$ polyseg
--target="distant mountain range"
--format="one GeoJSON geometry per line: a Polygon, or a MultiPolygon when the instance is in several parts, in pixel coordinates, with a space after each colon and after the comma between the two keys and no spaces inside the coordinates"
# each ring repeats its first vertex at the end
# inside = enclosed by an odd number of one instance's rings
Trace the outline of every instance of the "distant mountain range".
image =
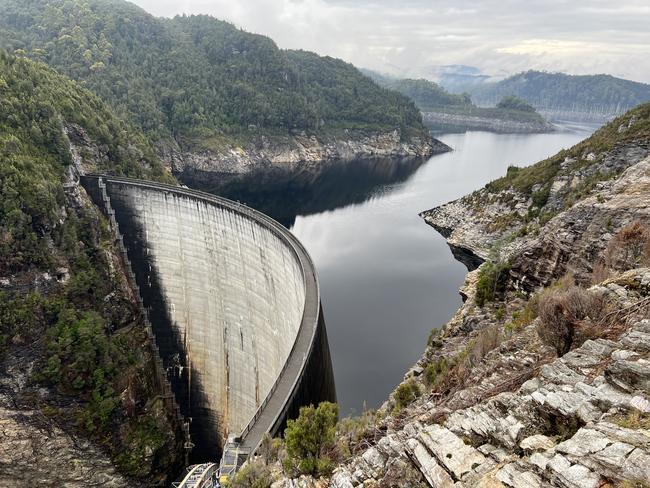
{"type": "Polygon", "coordinates": [[[597,120],[611,118],[621,114],[638,105],[650,101],[650,85],[626,80],[603,74],[595,75],[572,75],[534,71],[527,71],[497,82],[480,83],[469,87],[473,102],[483,106],[491,106],[507,95],[514,95],[528,102],[541,112],[552,118],[575,115],[580,115],[584,118],[597,120]]]}

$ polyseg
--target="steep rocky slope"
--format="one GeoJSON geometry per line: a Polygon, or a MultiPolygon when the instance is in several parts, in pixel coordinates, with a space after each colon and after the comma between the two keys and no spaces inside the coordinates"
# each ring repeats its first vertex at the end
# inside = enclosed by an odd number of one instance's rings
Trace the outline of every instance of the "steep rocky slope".
{"type": "Polygon", "coordinates": [[[508,176],[463,199],[423,213],[425,220],[446,235],[455,254],[472,267],[460,292],[465,302],[446,326],[432,334],[424,354],[370,423],[344,442],[350,454],[339,456],[339,465],[329,479],[278,480],[275,488],[322,486],[341,488],[417,486],[446,487],[560,487],[564,488],[643,487],[650,485],[650,360],[650,153],[650,104],[628,113],[575,147],[526,169],[509,169],[508,176]]]}
{"type": "Polygon", "coordinates": [[[183,467],[183,427],[165,404],[156,374],[155,354],[109,226],[78,182],[80,168],[173,182],[142,135],[116,117],[96,96],[41,64],[0,54],[0,301],[0,486],[148,486],[164,484],[183,467]]]}

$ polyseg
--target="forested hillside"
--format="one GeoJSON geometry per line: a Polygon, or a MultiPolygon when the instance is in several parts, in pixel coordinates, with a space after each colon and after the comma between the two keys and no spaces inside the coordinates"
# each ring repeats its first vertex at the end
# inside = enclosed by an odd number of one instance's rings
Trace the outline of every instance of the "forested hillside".
{"type": "Polygon", "coordinates": [[[594,75],[574,76],[561,73],[550,73],[535,71],[529,71],[518,74],[496,83],[478,85],[472,91],[472,98],[481,105],[491,105],[508,95],[516,95],[539,109],[602,113],[611,115],[620,114],[642,103],[650,101],[650,85],[617,78],[609,75],[594,75]]]}
{"type": "Polygon", "coordinates": [[[471,97],[467,94],[452,94],[436,83],[425,79],[396,79],[384,82],[383,86],[399,92],[411,98],[418,107],[423,111],[432,111],[439,108],[452,106],[457,107],[472,106],[471,97]]]}
{"type": "Polygon", "coordinates": [[[87,471],[90,480],[96,454],[76,447],[91,437],[125,474],[164,483],[170,471],[178,470],[181,438],[159,399],[152,373],[150,352],[142,323],[115,256],[114,243],[105,221],[76,185],[75,174],[68,170],[76,163],[96,171],[168,181],[173,179],[163,170],[145,136],[116,117],[98,97],[40,63],[0,53],[0,371],[9,373],[11,380],[0,387],[0,422],[3,426],[3,448],[21,463],[5,463],[0,473],[0,486],[12,486],[19,475],[27,486],[35,486],[44,475],[56,486],[65,486],[79,469],[87,471]]]}
{"type": "Polygon", "coordinates": [[[350,64],[330,58],[323,58],[309,53],[280,50],[269,38],[244,32],[231,25],[208,16],[181,16],[170,19],[155,18],[133,4],[119,0],[53,0],[46,3],[34,0],[0,0],[0,45],[17,54],[42,60],[74,79],[79,80],[139,126],[156,141],[172,136],[182,144],[217,134],[230,135],[252,130],[287,131],[294,129],[317,131],[332,127],[402,129],[403,136],[423,131],[417,108],[407,98],[379,87],[350,64]]]}

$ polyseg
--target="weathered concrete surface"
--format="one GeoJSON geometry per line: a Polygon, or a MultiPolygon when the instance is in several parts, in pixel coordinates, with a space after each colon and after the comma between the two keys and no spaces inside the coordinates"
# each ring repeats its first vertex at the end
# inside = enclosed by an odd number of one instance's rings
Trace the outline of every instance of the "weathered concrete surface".
{"type": "MultiPolygon", "coordinates": [[[[288,231],[267,217],[236,203],[198,192],[168,186],[115,178],[104,178],[106,190],[128,253],[145,306],[149,313],[164,365],[183,414],[191,419],[192,441],[197,445],[192,456],[198,460],[215,458],[225,435],[251,431],[247,446],[255,447],[265,432],[280,427],[288,413],[295,410],[292,402],[314,402],[335,398],[330,360],[314,269],[304,249],[288,231]],[[311,360],[318,357],[317,377],[304,377],[311,360]]],[[[98,201],[97,178],[86,178],[86,185],[98,201]]]]}

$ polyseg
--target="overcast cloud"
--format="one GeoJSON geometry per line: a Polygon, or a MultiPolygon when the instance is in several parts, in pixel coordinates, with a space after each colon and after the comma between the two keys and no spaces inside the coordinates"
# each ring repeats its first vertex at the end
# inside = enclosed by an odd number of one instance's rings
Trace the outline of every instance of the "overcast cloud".
{"type": "Polygon", "coordinates": [[[344,59],[357,65],[392,74],[431,77],[436,66],[454,64],[474,65],[489,75],[506,75],[529,69],[567,72],[573,74],[607,73],[626,78],[650,83],[650,0],[528,0],[487,0],[483,1],[455,0],[431,1],[419,0],[137,0],[134,2],[156,16],[205,13],[229,21],[246,30],[270,36],[283,48],[299,48],[344,59]]]}

